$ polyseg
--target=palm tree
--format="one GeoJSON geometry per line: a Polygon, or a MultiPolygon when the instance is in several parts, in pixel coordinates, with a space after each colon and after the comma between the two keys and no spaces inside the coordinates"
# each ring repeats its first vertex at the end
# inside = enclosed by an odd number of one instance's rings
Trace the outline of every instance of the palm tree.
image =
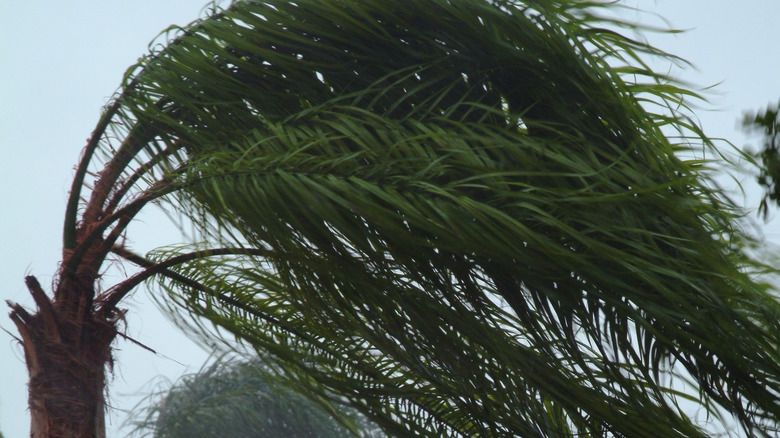
{"type": "Polygon", "coordinates": [[[176,382],[150,394],[131,414],[134,436],[208,438],[218,436],[226,438],[257,437],[348,437],[351,430],[364,432],[369,436],[381,436],[369,424],[355,417],[349,425],[351,429],[341,423],[321,406],[295,393],[294,389],[274,381],[273,372],[258,359],[243,361],[230,359],[217,361],[196,373],[184,376],[176,382]]]}
{"type": "Polygon", "coordinates": [[[698,147],[715,148],[683,111],[692,93],[647,68],[646,57],[671,57],[616,31],[626,23],[595,16],[604,3],[574,0],[236,1],[185,28],[168,30],[164,45],[128,71],[122,87],[93,132],[75,176],[65,218],[62,267],[51,298],[32,276],[26,282],[39,310],[34,315],[14,304],[11,316],[20,331],[29,371],[33,436],[102,436],[104,374],[121,315],[120,302],[133,288],[154,276],[169,294],[164,303],[209,320],[274,358],[274,365],[316,399],[350,404],[391,434],[556,436],[574,434],[603,436],[698,436],[706,433],[678,404],[687,398],[718,419],[733,414],[745,430],[756,435],[773,433],[780,417],[780,303],[750,275],[762,267],[744,249],[750,242],[740,229],[737,209],[712,185],[705,161],[686,158],[698,147]],[[122,237],[136,213],[152,202],[193,220],[200,241],[140,256],[122,244],[122,237]],[[110,253],[139,267],[139,272],[114,286],[98,289],[99,276],[110,253]]]}

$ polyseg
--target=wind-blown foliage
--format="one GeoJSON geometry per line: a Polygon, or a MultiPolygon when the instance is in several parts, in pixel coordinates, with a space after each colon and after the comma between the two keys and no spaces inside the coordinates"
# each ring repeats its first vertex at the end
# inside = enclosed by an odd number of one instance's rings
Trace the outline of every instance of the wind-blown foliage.
{"type": "Polygon", "coordinates": [[[780,178],[780,156],[778,152],[778,135],[780,135],[780,101],[775,109],[770,105],[762,112],[745,114],[742,123],[743,128],[749,132],[760,132],[763,137],[762,149],[756,153],[761,162],[759,168],[758,183],[766,189],[759,207],[759,213],[766,219],[768,212],[769,202],[780,203],[780,186],[778,182],[780,178]]]}
{"type": "MultiPolygon", "coordinates": [[[[183,29],[170,29],[171,39],[129,72],[122,90],[96,132],[111,128],[120,145],[107,135],[86,150],[106,152],[104,176],[116,172],[115,184],[93,187],[120,222],[152,200],[167,200],[198,227],[203,242],[161,250],[144,259],[116,246],[113,251],[148,270],[107,294],[109,309],[132,287],[156,272],[172,300],[276,358],[277,364],[315,397],[345,399],[388,432],[396,435],[643,436],[698,436],[706,433],[677,403],[684,398],[701,406],[721,428],[719,413],[732,413],[750,435],[772,434],[780,417],[780,304],[750,273],[758,265],[746,256],[736,208],[708,184],[707,162],[686,158],[693,147],[715,147],[678,108],[693,94],[647,67],[644,57],[671,57],[615,31],[627,24],[594,15],[608,3],[585,1],[379,0],[271,1],[236,2],[183,29]],[[669,138],[662,132],[680,131],[681,138],[669,138]]],[[[71,229],[79,203],[71,202],[71,229]]]]}

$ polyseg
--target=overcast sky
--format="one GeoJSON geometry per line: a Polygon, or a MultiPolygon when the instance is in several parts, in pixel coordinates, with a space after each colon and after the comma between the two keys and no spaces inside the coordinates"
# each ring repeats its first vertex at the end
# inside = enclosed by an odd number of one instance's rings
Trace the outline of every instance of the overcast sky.
{"type": "MultiPolygon", "coordinates": [[[[35,274],[47,290],[60,257],[62,220],[68,189],[79,154],[106,103],[119,84],[125,69],[146,52],[149,41],[169,24],[186,24],[199,16],[205,0],[21,1],[0,0],[0,206],[0,251],[0,298],[33,307],[22,279],[26,274],[35,274]]],[[[691,61],[697,69],[674,70],[675,74],[700,87],[719,84],[707,94],[711,101],[696,112],[708,135],[728,139],[741,147],[747,140],[736,125],[744,110],[761,108],[780,99],[780,55],[776,49],[780,36],[780,1],[769,0],[715,0],[632,0],[625,3],[661,15],[675,27],[690,30],[677,36],[647,35],[650,42],[691,61]]],[[[159,374],[173,379],[185,372],[197,371],[208,355],[180,334],[149,301],[145,291],[139,290],[125,306],[130,308],[128,335],[163,353],[168,358],[157,356],[127,342],[117,341],[117,364],[110,390],[114,414],[110,417],[109,436],[123,436],[118,427],[138,398],[132,395],[149,388],[145,384],[159,374]]],[[[26,375],[22,350],[7,333],[0,331],[0,430],[9,438],[28,436],[30,420],[26,411],[26,375]]],[[[146,215],[129,236],[134,248],[141,251],[176,240],[175,230],[159,226],[159,217],[146,215]]],[[[17,334],[5,311],[0,312],[0,327],[17,334]]],[[[749,206],[755,208],[761,193],[749,183],[749,206]]],[[[765,225],[765,233],[772,238],[779,236],[777,220],[765,225]]],[[[635,19],[642,15],[628,14],[635,19]]]]}

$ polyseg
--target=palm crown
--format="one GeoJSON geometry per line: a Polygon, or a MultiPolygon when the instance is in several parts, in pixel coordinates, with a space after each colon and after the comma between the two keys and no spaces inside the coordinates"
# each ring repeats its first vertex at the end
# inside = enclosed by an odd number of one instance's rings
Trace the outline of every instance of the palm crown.
{"type": "Polygon", "coordinates": [[[553,436],[558,434],[692,436],[705,433],[677,404],[687,398],[713,414],[732,413],[750,433],[770,433],[780,414],[779,303],[748,274],[760,265],[746,257],[734,207],[708,181],[706,162],[683,158],[694,144],[713,147],[684,113],[673,109],[693,94],[648,68],[644,57],[669,56],[616,32],[625,23],[595,18],[600,2],[539,0],[299,1],[236,2],[185,28],[170,29],[165,44],[129,71],[121,91],[100,122],[77,175],[66,220],[64,282],[82,266],[99,267],[100,254],[112,251],[148,269],[96,298],[97,308],[110,313],[128,290],[154,273],[175,304],[224,328],[272,357],[299,386],[321,401],[352,404],[391,433],[553,436]],[[202,242],[162,249],[144,259],[115,244],[132,216],[152,201],[164,201],[199,227],[202,242]],[[79,202],[90,168],[102,168],[85,201],[79,202]],[[694,395],[677,392],[679,380],[700,391],[694,395]],[[664,134],[665,127],[684,133],[678,144],[664,134]]]}

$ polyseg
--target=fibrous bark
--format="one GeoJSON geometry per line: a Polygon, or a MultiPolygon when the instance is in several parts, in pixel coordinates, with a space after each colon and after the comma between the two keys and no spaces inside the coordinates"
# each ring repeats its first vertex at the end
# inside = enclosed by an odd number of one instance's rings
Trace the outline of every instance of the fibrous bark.
{"type": "Polygon", "coordinates": [[[87,308],[80,312],[65,309],[46,295],[35,277],[28,276],[26,280],[27,286],[37,305],[38,313],[31,314],[18,304],[8,302],[12,310],[10,315],[20,334],[29,375],[29,406],[31,418],[31,438],[105,438],[104,412],[105,408],[104,392],[107,366],[112,365],[111,344],[117,333],[116,320],[94,312],[87,308]]]}

